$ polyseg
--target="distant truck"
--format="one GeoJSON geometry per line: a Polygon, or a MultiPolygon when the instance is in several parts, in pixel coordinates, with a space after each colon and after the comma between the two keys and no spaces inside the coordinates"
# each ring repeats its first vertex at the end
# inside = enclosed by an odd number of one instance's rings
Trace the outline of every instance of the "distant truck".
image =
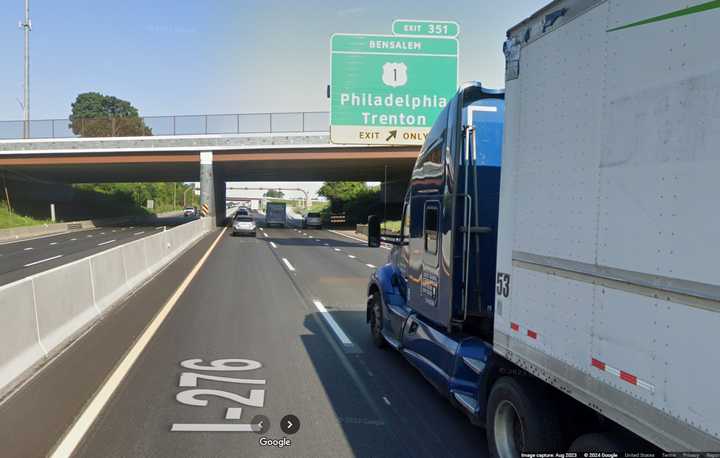
{"type": "Polygon", "coordinates": [[[266,208],[266,223],[267,227],[275,225],[282,227],[286,226],[286,203],[282,202],[268,202],[266,208]]]}
{"type": "Polygon", "coordinates": [[[369,246],[385,241],[394,244],[388,263],[372,273],[367,290],[367,319],[375,345],[394,347],[474,423],[485,427],[491,456],[510,458],[525,452],[595,452],[720,451],[720,290],[717,198],[720,167],[720,55],[713,46],[720,41],[720,9],[701,1],[609,0],[557,0],[510,30],[506,44],[506,92],[489,90],[476,83],[464,85],[439,116],[420,151],[405,199],[399,237],[382,237],[377,217],[369,219],[369,246]]]}

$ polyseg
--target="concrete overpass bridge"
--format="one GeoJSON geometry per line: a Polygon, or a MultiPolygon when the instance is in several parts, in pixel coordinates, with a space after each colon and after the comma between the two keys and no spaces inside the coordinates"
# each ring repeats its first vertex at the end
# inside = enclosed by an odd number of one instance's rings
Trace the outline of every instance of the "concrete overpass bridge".
{"type": "Polygon", "coordinates": [[[174,135],[158,136],[46,139],[0,140],[0,168],[9,178],[19,177],[55,183],[110,182],[189,181],[201,181],[201,202],[209,205],[212,215],[224,215],[225,185],[226,181],[334,181],[338,180],[383,181],[385,166],[389,167],[391,182],[406,182],[419,150],[418,146],[367,146],[330,144],[328,132],[296,132],[290,133],[174,135]]]}

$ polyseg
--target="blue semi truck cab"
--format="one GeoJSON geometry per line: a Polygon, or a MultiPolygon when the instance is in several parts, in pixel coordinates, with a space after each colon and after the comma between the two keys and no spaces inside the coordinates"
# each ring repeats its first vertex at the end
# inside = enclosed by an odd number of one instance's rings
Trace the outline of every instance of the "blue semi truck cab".
{"type": "MultiPolygon", "coordinates": [[[[503,90],[488,90],[475,82],[463,86],[441,113],[432,128],[416,161],[404,201],[400,235],[389,242],[394,245],[387,263],[371,275],[368,288],[367,317],[375,344],[380,347],[389,345],[400,351],[436,388],[464,410],[475,423],[485,425],[487,392],[493,380],[509,366],[492,352],[492,321],[496,288],[502,287],[495,274],[499,192],[503,134],[504,94],[503,90]]],[[[380,230],[371,228],[370,246],[378,246],[380,230]]],[[[370,226],[378,226],[371,216],[370,226]]]]}
{"type": "MultiPolygon", "coordinates": [[[[567,451],[571,443],[577,448],[592,446],[593,434],[582,436],[583,443],[571,441],[585,431],[604,430],[600,415],[546,383],[528,370],[513,363],[493,350],[493,322],[497,297],[502,299],[509,296],[509,275],[497,272],[496,266],[504,117],[504,91],[487,89],[478,83],[467,83],[461,87],[436,120],[416,160],[404,200],[400,235],[380,234],[380,219],[371,215],[368,224],[368,246],[376,247],[385,242],[393,245],[388,262],[371,273],[367,291],[367,321],[376,347],[392,347],[398,351],[441,393],[470,418],[473,423],[486,429],[489,450],[492,456],[509,457],[519,456],[522,451],[567,451]]],[[[625,444],[625,437],[607,443],[625,444]]]]}

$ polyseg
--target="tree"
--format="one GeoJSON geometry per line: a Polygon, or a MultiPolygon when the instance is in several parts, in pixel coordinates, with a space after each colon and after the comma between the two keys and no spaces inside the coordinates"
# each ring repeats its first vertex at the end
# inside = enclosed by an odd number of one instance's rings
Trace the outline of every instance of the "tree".
{"type": "Polygon", "coordinates": [[[318,194],[332,201],[349,201],[355,199],[369,190],[368,186],[364,182],[342,181],[336,182],[325,182],[318,192],[318,194]]]}
{"type": "Polygon", "coordinates": [[[70,120],[70,127],[74,134],[84,137],[131,136],[147,136],[152,135],[151,129],[145,125],[136,108],[130,102],[111,96],[107,96],[96,92],[80,93],[72,105],[70,120]]]}
{"type": "Polygon", "coordinates": [[[318,194],[325,197],[330,201],[330,205],[327,210],[332,213],[345,213],[347,221],[351,223],[363,222],[367,221],[368,214],[374,213],[381,214],[382,208],[382,203],[380,197],[380,192],[378,187],[370,187],[364,182],[338,181],[340,182],[325,182],[318,192],[318,194]]]}
{"type": "Polygon", "coordinates": [[[265,192],[264,197],[277,198],[283,198],[285,194],[281,191],[277,189],[272,189],[265,192]]]}

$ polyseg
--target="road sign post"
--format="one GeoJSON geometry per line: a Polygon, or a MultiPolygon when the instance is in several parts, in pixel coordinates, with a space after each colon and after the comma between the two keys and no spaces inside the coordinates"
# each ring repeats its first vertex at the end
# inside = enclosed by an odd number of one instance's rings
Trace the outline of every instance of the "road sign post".
{"type": "Polygon", "coordinates": [[[349,144],[421,145],[440,111],[444,108],[457,89],[458,61],[458,41],[451,37],[380,35],[335,34],[331,38],[331,142],[349,144]]]}

